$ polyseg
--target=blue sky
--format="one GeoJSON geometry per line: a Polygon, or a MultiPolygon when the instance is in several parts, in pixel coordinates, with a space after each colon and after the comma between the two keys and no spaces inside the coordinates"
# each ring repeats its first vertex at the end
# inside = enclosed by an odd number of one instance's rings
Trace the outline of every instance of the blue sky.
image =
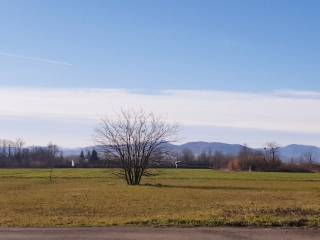
{"type": "Polygon", "coordinates": [[[320,1],[227,1],[141,1],[50,1],[46,0],[26,1],[2,0],[0,4],[0,52],[27,57],[48,59],[73,64],[69,66],[22,59],[0,55],[0,77],[1,85],[10,86],[84,87],[162,89],[202,89],[254,91],[266,91],[276,89],[320,90],[320,54],[320,33],[318,29],[320,18],[318,12],[320,1]]]}
{"type": "MultiPolygon", "coordinates": [[[[195,91],[200,90],[210,92],[205,94],[192,93],[196,107],[206,107],[213,114],[229,104],[224,98],[218,108],[210,108],[210,99],[219,95],[239,98],[238,94],[244,94],[254,102],[258,99],[259,106],[248,106],[247,101],[234,109],[248,107],[260,115],[254,117],[252,125],[255,130],[248,130],[250,120],[242,118],[245,110],[237,112],[240,123],[231,121],[227,117],[216,122],[209,116],[183,123],[191,126],[184,131],[186,140],[197,140],[239,142],[243,135],[243,141],[258,146],[262,145],[264,141],[280,139],[280,143],[287,144],[291,141],[319,145],[316,139],[320,134],[320,130],[315,127],[314,132],[301,126],[301,119],[293,113],[297,97],[305,111],[305,117],[317,121],[320,117],[312,112],[319,102],[320,82],[320,60],[319,1],[290,1],[282,0],[256,1],[252,0],[190,1],[185,0],[155,1],[66,1],[32,0],[26,1],[0,0],[0,89],[14,97],[22,88],[30,98],[23,98],[10,107],[21,110],[10,111],[0,104],[0,129],[7,135],[0,138],[25,137],[31,145],[53,140],[71,146],[87,144],[94,121],[84,122],[82,113],[78,127],[84,131],[73,139],[68,131],[75,128],[65,117],[57,119],[63,112],[46,112],[46,120],[35,117],[44,112],[40,107],[26,105],[35,97],[29,94],[40,95],[39,102],[47,102],[48,109],[56,109],[40,92],[44,89],[57,98],[67,88],[73,95],[75,89],[122,89],[124,99],[130,99],[132,91],[140,92],[139,98],[146,94],[161,94],[168,89],[175,90],[175,101],[179,101],[183,90],[195,91]],[[277,124],[287,118],[278,119],[272,116],[286,109],[293,109],[285,116],[295,116],[288,129],[283,125],[277,124]],[[264,95],[276,102],[280,101],[277,92],[281,92],[281,107],[275,113],[264,99],[264,95]],[[270,113],[267,117],[270,124],[261,122],[261,107],[270,113]],[[16,125],[28,125],[28,131],[14,130],[16,125]],[[46,131],[35,132],[37,126],[42,126],[46,131]],[[56,136],[57,128],[61,129],[61,136],[56,136]]],[[[107,93],[104,99],[110,109],[115,108],[113,101],[107,93]]],[[[164,110],[164,98],[154,105],[164,110]]],[[[108,114],[107,110],[93,113],[96,117],[100,114],[108,114]]],[[[68,110],[79,107],[70,103],[68,110]]],[[[134,106],[153,108],[140,103],[134,106]]],[[[225,116],[234,110],[226,109],[225,116]]],[[[163,110],[158,111],[162,114],[169,114],[163,110]]],[[[181,116],[189,117],[182,112],[177,118],[181,116]]],[[[64,102],[59,102],[59,106],[64,107],[64,102]]],[[[191,97],[187,94],[183,93],[185,98],[191,97]]],[[[124,107],[129,104],[123,101],[124,107]]],[[[95,104],[91,96],[90,101],[95,104]]]]}

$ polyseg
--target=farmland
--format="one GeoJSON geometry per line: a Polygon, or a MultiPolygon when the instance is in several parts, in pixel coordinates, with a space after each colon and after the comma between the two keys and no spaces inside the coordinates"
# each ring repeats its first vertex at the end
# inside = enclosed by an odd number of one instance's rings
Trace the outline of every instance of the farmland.
{"type": "Polygon", "coordinates": [[[267,226],[320,227],[320,174],[288,173],[264,173],[218,172],[210,170],[162,169],[152,171],[153,175],[144,178],[141,186],[128,186],[114,174],[118,170],[108,169],[54,169],[53,174],[53,182],[49,182],[49,169],[1,169],[0,174],[0,227],[48,227],[121,226],[128,225],[151,226],[267,226]]]}

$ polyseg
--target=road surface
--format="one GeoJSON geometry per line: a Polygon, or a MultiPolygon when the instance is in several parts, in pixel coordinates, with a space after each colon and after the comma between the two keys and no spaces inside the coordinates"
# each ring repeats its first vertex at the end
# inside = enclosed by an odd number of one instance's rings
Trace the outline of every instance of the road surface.
{"type": "Polygon", "coordinates": [[[320,230],[304,229],[291,229],[269,228],[201,228],[149,228],[127,227],[112,227],[108,228],[0,228],[0,240],[52,240],[69,240],[73,239],[80,240],[161,240],[216,240],[299,240],[320,240],[320,230]]]}

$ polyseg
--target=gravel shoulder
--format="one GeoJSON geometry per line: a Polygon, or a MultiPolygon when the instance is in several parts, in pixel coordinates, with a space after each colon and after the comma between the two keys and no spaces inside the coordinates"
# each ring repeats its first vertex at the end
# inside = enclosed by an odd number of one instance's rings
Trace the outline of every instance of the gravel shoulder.
{"type": "Polygon", "coordinates": [[[261,228],[225,228],[221,227],[213,228],[157,228],[123,227],[110,227],[108,228],[0,228],[0,240],[24,240],[28,239],[39,240],[53,240],[57,239],[62,240],[69,240],[73,239],[82,240],[142,240],[148,240],[152,239],[157,240],[189,240],[193,239],[210,240],[278,240],[320,240],[320,229],[305,229],[261,228]]]}

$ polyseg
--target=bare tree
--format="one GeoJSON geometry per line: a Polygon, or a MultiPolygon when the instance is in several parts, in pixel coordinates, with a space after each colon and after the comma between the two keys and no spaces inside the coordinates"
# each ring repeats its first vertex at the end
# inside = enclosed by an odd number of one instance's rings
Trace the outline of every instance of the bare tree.
{"type": "Polygon", "coordinates": [[[279,152],[280,146],[275,142],[270,142],[266,144],[265,150],[268,152],[269,152],[269,157],[272,162],[277,161],[279,158],[279,152]]]}
{"type": "Polygon", "coordinates": [[[122,111],[116,114],[116,118],[105,118],[101,120],[100,125],[96,128],[95,135],[95,141],[109,157],[119,162],[122,169],[122,174],[128,185],[139,185],[142,177],[146,173],[146,169],[152,164],[160,160],[170,152],[168,148],[168,143],[172,142],[178,130],[178,126],[174,124],[168,124],[162,119],[156,116],[152,113],[147,113],[143,111],[135,111],[122,111]]]}
{"type": "Polygon", "coordinates": [[[15,154],[19,164],[21,164],[23,159],[22,158],[23,147],[25,144],[24,140],[20,138],[18,138],[17,140],[16,138],[15,145],[15,154]]]}
{"type": "Polygon", "coordinates": [[[266,153],[265,160],[266,166],[266,170],[271,171],[277,171],[281,165],[282,163],[280,159],[280,155],[279,150],[280,152],[280,146],[275,142],[271,142],[267,143],[265,148],[264,148],[266,153]]]}
{"type": "Polygon", "coordinates": [[[49,162],[50,160],[49,164],[50,170],[49,178],[50,182],[52,182],[53,166],[54,168],[55,161],[58,156],[59,152],[59,149],[57,145],[50,143],[49,142],[47,149],[48,147],[49,155],[50,153],[49,159],[50,157],[49,162]]]}

